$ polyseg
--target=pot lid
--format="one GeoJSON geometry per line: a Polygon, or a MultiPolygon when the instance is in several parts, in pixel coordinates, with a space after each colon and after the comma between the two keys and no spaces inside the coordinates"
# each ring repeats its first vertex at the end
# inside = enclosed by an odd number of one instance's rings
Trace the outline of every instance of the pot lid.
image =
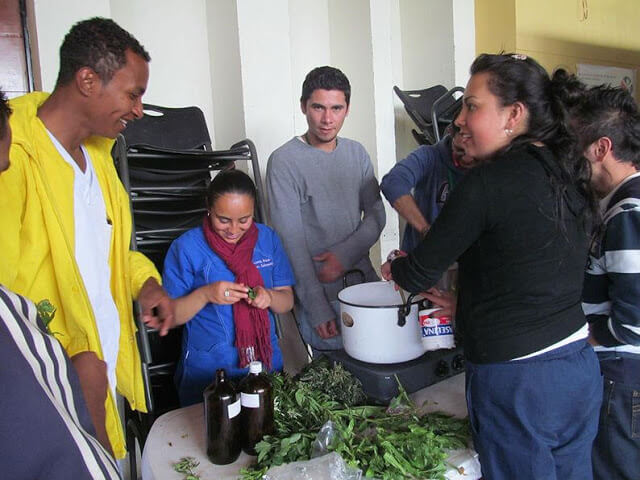
{"type": "MultiPolygon", "coordinates": [[[[380,281],[374,282],[362,283],[345,288],[338,293],[338,298],[341,302],[352,305],[364,307],[398,307],[404,304],[399,291],[394,290],[394,282],[380,281]]],[[[417,296],[413,299],[412,304],[417,303],[422,300],[422,296],[417,296]]]]}

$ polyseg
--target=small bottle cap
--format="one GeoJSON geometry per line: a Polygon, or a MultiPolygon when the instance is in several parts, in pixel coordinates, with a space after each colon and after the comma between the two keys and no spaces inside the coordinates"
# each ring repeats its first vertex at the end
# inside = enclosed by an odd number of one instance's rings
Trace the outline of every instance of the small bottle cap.
{"type": "Polygon", "coordinates": [[[249,372],[253,374],[258,374],[262,372],[262,363],[259,361],[251,361],[249,367],[249,372]]]}

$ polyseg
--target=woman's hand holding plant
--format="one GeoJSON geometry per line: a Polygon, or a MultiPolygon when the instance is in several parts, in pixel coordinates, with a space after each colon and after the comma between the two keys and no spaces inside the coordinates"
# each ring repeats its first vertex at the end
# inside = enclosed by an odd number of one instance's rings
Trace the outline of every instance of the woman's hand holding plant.
{"type": "Polygon", "coordinates": [[[257,308],[262,309],[266,309],[270,307],[273,300],[272,292],[262,286],[258,285],[258,286],[252,288],[255,294],[253,300],[250,295],[246,302],[257,308]]]}
{"type": "Polygon", "coordinates": [[[207,300],[211,303],[222,305],[231,305],[243,299],[248,299],[248,289],[245,285],[228,281],[217,281],[219,282],[214,282],[206,286],[207,300]]]}

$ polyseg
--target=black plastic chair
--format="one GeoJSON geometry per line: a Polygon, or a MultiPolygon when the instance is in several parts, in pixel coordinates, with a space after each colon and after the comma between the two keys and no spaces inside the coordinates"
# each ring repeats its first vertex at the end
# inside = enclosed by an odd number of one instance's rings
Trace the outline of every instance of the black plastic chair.
{"type": "Polygon", "coordinates": [[[393,87],[394,91],[403,103],[407,113],[421,131],[412,130],[412,134],[418,143],[430,145],[437,143],[443,135],[445,129],[454,119],[461,106],[462,98],[456,98],[455,93],[464,91],[463,87],[455,87],[449,91],[443,85],[438,85],[420,90],[401,90],[398,86],[393,87]]]}
{"type": "MultiPolygon", "coordinates": [[[[146,254],[161,272],[168,248],[173,240],[187,230],[200,224],[206,211],[205,193],[214,171],[235,167],[236,162],[246,161],[250,164],[258,194],[255,216],[258,221],[266,220],[263,187],[255,147],[249,139],[234,144],[229,150],[212,150],[210,138],[203,113],[198,107],[170,108],[144,104],[144,117],[132,123],[118,137],[114,150],[114,159],[120,178],[129,194],[133,221],[132,248],[146,254]]],[[[173,382],[175,370],[181,351],[181,329],[173,329],[164,338],[142,323],[138,306],[134,304],[138,344],[140,352],[148,413],[144,414],[131,410],[125,401],[125,415],[126,443],[129,454],[131,478],[137,478],[137,465],[135,447],[137,441],[142,451],[149,431],[155,419],[162,414],[179,407],[178,395],[173,382]]]]}

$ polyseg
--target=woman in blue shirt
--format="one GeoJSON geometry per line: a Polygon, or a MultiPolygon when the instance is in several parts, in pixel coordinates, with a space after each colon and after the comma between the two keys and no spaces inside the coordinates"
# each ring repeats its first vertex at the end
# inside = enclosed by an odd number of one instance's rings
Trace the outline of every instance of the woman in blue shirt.
{"type": "MultiPolygon", "coordinates": [[[[252,222],[257,189],[249,176],[238,170],[228,170],[218,174],[211,183],[207,195],[208,214],[202,226],[186,232],[172,243],[165,260],[163,277],[164,287],[174,300],[174,325],[185,324],[182,340],[182,353],[176,373],[176,382],[181,404],[188,405],[202,401],[203,390],[212,382],[216,369],[224,368],[228,376],[235,377],[245,374],[249,361],[260,360],[270,370],[281,370],[283,365],[282,356],[275,332],[274,314],[289,312],[293,305],[293,273],[280,241],[275,232],[265,225],[252,222]]],[[[167,332],[168,326],[162,325],[161,334],[167,332]]]]}

